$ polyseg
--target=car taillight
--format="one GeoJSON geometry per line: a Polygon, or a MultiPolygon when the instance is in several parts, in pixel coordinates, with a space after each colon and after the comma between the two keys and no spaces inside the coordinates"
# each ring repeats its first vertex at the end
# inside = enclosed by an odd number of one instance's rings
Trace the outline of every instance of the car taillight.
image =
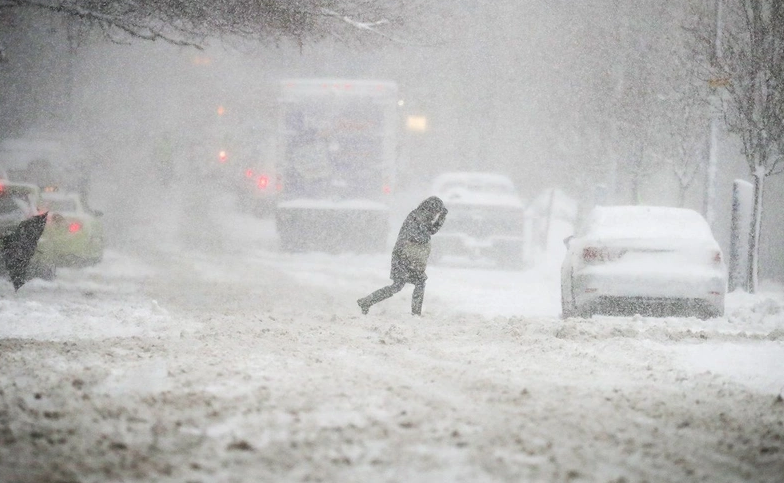
{"type": "Polygon", "coordinates": [[[253,170],[251,169],[247,169],[245,172],[245,177],[249,179],[253,178],[254,174],[253,170]]]}
{"type": "Polygon", "coordinates": [[[626,253],[626,249],[612,249],[605,247],[585,247],[583,250],[583,260],[587,263],[596,263],[616,260],[622,257],[626,253]]]}
{"type": "Polygon", "coordinates": [[[227,153],[225,150],[221,150],[219,153],[218,159],[221,164],[225,163],[227,160],[227,153]]]}
{"type": "Polygon", "coordinates": [[[267,188],[269,182],[269,178],[264,175],[262,175],[258,177],[257,182],[257,187],[262,190],[267,188]]]}
{"type": "Polygon", "coordinates": [[[69,225],[68,229],[70,233],[75,233],[79,232],[82,228],[81,224],[77,222],[74,222],[69,225]]]}
{"type": "Polygon", "coordinates": [[[603,256],[601,249],[596,247],[587,247],[583,249],[583,261],[590,263],[602,260],[603,256]]]}
{"type": "Polygon", "coordinates": [[[386,194],[391,194],[391,187],[388,185],[384,185],[382,188],[383,193],[386,194]]]}

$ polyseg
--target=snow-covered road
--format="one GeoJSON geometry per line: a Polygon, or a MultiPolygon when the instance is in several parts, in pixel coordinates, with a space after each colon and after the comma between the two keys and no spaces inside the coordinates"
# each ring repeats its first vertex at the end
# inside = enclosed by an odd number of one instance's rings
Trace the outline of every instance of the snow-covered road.
{"type": "Polygon", "coordinates": [[[198,251],[164,243],[110,251],[101,266],[81,271],[62,270],[55,282],[32,281],[15,295],[9,284],[0,287],[0,482],[223,481],[422,481],[781,482],[784,469],[784,295],[779,289],[758,295],[730,294],[726,318],[712,320],[632,318],[559,319],[557,269],[546,263],[525,272],[504,272],[462,264],[430,268],[424,318],[408,316],[411,288],[360,316],[354,300],[387,282],[388,257],[379,255],[278,254],[268,223],[237,218],[220,238],[198,251]]]}

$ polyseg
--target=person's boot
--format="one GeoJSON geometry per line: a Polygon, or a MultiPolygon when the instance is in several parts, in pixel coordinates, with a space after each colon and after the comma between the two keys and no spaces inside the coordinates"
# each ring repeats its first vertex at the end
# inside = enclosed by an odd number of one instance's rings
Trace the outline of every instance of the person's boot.
{"type": "Polygon", "coordinates": [[[357,300],[357,303],[361,310],[363,315],[367,315],[369,310],[370,305],[367,304],[364,298],[362,298],[357,300]]]}

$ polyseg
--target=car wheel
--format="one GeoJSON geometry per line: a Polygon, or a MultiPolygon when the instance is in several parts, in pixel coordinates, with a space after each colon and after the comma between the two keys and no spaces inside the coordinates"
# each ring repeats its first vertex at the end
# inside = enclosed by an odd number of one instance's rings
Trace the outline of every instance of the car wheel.
{"type": "MultiPolygon", "coordinates": [[[[571,304],[567,298],[567,294],[565,294],[562,285],[561,289],[562,315],[561,313],[563,319],[574,317],[577,315],[577,312],[573,302],[571,304]]],[[[572,296],[571,291],[569,292],[569,299],[572,296]]]]}
{"type": "Polygon", "coordinates": [[[724,309],[719,310],[713,309],[704,309],[697,312],[697,317],[702,320],[708,320],[713,318],[724,317],[724,309]]]}
{"type": "Polygon", "coordinates": [[[568,306],[568,305],[566,301],[562,296],[562,309],[561,318],[564,319],[574,317],[574,312],[572,308],[568,306]]]}
{"type": "Polygon", "coordinates": [[[589,319],[593,317],[596,313],[597,312],[593,309],[588,308],[584,308],[576,312],[580,315],[579,316],[580,318],[589,319]]]}

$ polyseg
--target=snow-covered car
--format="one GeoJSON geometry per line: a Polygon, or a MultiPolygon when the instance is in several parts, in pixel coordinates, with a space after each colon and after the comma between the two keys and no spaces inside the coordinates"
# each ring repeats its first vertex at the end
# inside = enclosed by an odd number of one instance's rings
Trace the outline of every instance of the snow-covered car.
{"type": "Polygon", "coordinates": [[[574,316],[590,317],[594,314],[619,315],[690,315],[706,318],[723,316],[727,282],[727,271],[720,248],[704,218],[697,212],[689,209],[651,206],[609,206],[593,208],[585,225],[576,235],[566,239],[567,249],[561,271],[562,314],[564,318],[574,316]]]}
{"type": "Polygon", "coordinates": [[[56,193],[43,193],[39,202],[39,210],[49,212],[46,226],[41,239],[45,239],[52,259],[57,266],[81,266],[98,264],[102,259],[104,247],[104,232],[102,222],[100,218],[102,212],[90,211],[85,208],[79,195],[75,193],[56,193]]]}
{"type": "Polygon", "coordinates": [[[495,260],[500,268],[520,268],[523,264],[525,206],[511,179],[507,175],[483,172],[448,172],[435,177],[432,187],[432,193],[442,199],[449,210],[449,214],[444,225],[437,236],[433,237],[431,258],[435,263],[445,256],[460,256],[474,258],[486,257],[495,260]]]}
{"type": "MultiPolygon", "coordinates": [[[[38,187],[32,184],[12,182],[5,179],[0,179],[0,237],[12,233],[22,221],[38,214],[37,205],[40,199],[40,191],[38,187]]],[[[55,277],[55,266],[51,258],[51,246],[43,237],[39,239],[36,251],[27,269],[29,278],[37,277],[49,280],[55,277]]],[[[0,262],[0,272],[5,273],[5,265],[0,262]]]]}

